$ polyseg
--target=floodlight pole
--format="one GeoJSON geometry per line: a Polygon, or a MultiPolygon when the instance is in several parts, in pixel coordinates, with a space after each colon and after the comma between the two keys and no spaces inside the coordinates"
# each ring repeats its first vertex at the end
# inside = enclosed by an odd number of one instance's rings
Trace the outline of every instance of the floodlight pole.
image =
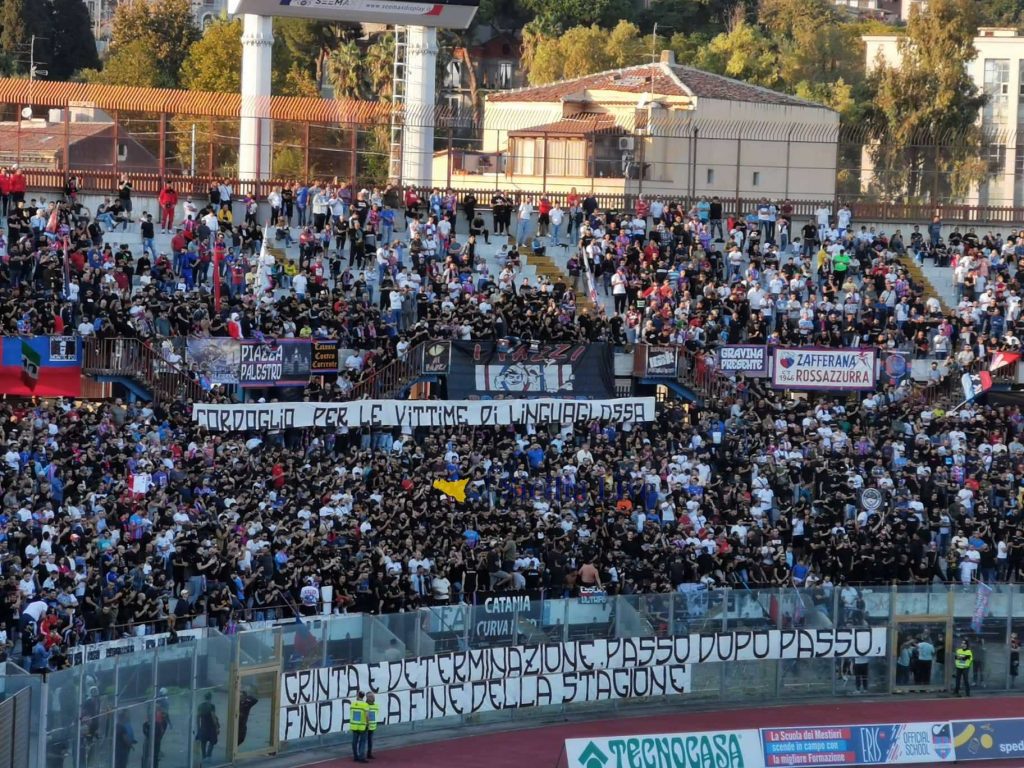
{"type": "Polygon", "coordinates": [[[240,133],[238,173],[241,180],[257,181],[270,178],[272,171],[271,147],[273,142],[270,115],[273,33],[273,17],[250,14],[243,14],[240,133]]]}
{"type": "Polygon", "coordinates": [[[407,85],[403,131],[402,170],[402,183],[407,186],[427,187],[433,185],[433,171],[436,74],[438,48],[436,27],[407,26],[407,85]]]}

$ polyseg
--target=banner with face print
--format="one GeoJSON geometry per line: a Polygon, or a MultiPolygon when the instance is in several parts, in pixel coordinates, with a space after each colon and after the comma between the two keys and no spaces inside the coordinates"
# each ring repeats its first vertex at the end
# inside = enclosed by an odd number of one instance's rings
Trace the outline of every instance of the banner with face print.
{"type": "Polygon", "coordinates": [[[481,342],[452,342],[448,397],[462,399],[558,398],[587,399],[606,399],[614,396],[614,379],[611,349],[606,343],[574,344],[548,344],[500,340],[481,342]]]}

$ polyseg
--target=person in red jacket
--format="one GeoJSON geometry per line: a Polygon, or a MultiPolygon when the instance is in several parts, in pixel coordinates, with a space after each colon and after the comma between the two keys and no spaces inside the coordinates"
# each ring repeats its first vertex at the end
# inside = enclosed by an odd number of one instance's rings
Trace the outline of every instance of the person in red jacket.
{"type": "Polygon", "coordinates": [[[27,181],[20,168],[15,168],[10,180],[10,206],[17,207],[18,203],[24,202],[27,185],[27,181]]]}
{"type": "Polygon", "coordinates": [[[0,170],[0,216],[6,217],[9,209],[11,186],[11,176],[8,169],[4,168],[0,170]]]}
{"type": "Polygon", "coordinates": [[[538,236],[545,237],[549,236],[550,214],[553,206],[549,197],[545,192],[541,197],[538,203],[538,236]]]}
{"type": "Polygon", "coordinates": [[[175,210],[178,200],[177,193],[170,184],[166,184],[159,194],[158,201],[161,213],[160,223],[162,234],[167,234],[171,232],[173,227],[175,210]]]}

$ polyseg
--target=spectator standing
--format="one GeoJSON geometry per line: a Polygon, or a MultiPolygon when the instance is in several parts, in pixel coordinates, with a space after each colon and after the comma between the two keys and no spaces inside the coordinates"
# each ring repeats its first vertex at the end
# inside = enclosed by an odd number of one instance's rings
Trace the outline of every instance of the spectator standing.
{"type": "Polygon", "coordinates": [[[527,245],[532,216],[534,211],[531,198],[528,195],[518,207],[517,216],[516,245],[522,246],[527,245]]]}
{"type": "Polygon", "coordinates": [[[371,692],[366,696],[367,707],[366,756],[367,760],[375,759],[373,752],[373,744],[375,732],[380,722],[380,707],[375,698],[375,694],[371,692]]]}
{"type": "Polygon", "coordinates": [[[367,751],[367,724],[369,709],[368,705],[364,698],[364,694],[361,690],[356,693],[356,699],[350,704],[349,723],[352,739],[353,760],[358,763],[368,762],[366,757],[367,751]]]}
{"type": "Polygon", "coordinates": [[[178,194],[170,184],[165,184],[158,197],[158,204],[160,211],[160,220],[161,234],[169,234],[172,230],[175,218],[175,211],[178,200],[178,194]]]}
{"type": "Polygon", "coordinates": [[[960,647],[956,649],[954,658],[955,672],[955,685],[954,694],[959,697],[960,695],[961,681],[965,689],[966,696],[970,698],[970,671],[973,664],[973,654],[968,639],[964,638],[961,642],[960,647]]]}
{"type": "Polygon", "coordinates": [[[127,224],[134,223],[131,217],[133,212],[132,195],[133,187],[132,183],[126,174],[122,174],[119,179],[117,189],[119,203],[125,214],[125,228],[127,228],[127,224]]]}

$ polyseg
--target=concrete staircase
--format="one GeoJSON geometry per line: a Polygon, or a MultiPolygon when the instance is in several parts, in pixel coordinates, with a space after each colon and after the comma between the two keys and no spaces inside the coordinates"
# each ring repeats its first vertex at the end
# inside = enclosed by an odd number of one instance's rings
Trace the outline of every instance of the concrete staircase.
{"type": "Polygon", "coordinates": [[[925,287],[926,294],[936,296],[942,304],[944,311],[954,307],[957,303],[955,296],[953,280],[954,274],[953,268],[949,266],[943,267],[937,266],[933,260],[927,260],[923,266],[918,264],[913,258],[908,257],[903,260],[914,280],[920,280],[925,287]]]}
{"type": "Polygon", "coordinates": [[[927,260],[923,266],[914,264],[922,273],[926,287],[930,287],[943,306],[951,308],[956,306],[956,297],[953,287],[953,268],[949,266],[936,266],[935,261],[927,260]]]}

